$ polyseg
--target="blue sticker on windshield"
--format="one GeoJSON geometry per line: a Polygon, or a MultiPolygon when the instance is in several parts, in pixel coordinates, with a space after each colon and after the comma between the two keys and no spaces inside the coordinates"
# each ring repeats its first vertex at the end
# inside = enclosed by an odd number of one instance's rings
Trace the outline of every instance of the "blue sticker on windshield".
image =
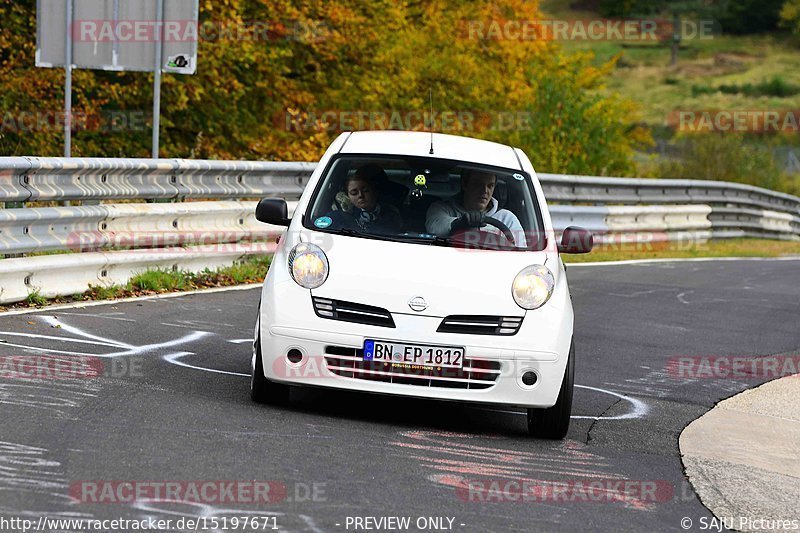
{"type": "Polygon", "coordinates": [[[322,228],[320,229],[328,228],[332,223],[332,219],[326,215],[315,220],[314,225],[318,228],[322,228]]]}
{"type": "Polygon", "coordinates": [[[512,175],[516,180],[520,181],[524,180],[524,176],[522,174],[516,173],[512,175]]]}

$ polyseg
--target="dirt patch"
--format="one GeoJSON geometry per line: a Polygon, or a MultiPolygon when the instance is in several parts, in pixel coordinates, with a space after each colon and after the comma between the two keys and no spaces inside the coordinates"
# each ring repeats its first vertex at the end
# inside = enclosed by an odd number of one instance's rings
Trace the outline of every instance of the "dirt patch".
{"type": "Polygon", "coordinates": [[[748,60],[743,59],[742,56],[737,56],[730,54],[717,54],[713,58],[689,62],[679,62],[678,65],[668,68],[667,72],[672,75],[681,75],[687,77],[702,77],[721,76],[746,72],[755,58],[748,60]]]}

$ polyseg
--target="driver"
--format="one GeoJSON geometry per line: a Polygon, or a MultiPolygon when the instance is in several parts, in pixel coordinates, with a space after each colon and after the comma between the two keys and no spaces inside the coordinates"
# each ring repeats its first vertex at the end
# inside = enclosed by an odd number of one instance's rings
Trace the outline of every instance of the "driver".
{"type": "Polygon", "coordinates": [[[461,229],[480,228],[493,233],[502,234],[500,229],[487,224],[486,219],[490,217],[504,223],[511,231],[515,239],[516,247],[527,247],[523,229],[518,219],[511,211],[504,209],[498,210],[498,202],[493,196],[497,178],[493,173],[475,169],[467,169],[462,172],[461,183],[461,192],[448,200],[435,203],[428,210],[426,220],[426,227],[427,231],[440,237],[447,237],[457,230],[461,229]]]}

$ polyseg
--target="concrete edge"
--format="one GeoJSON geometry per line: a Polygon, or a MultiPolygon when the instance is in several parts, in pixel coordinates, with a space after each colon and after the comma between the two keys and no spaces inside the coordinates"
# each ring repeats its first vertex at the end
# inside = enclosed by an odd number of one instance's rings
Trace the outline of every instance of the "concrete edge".
{"type": "Polygon", "coordinates": [[[108,305],[114,305],[122,303],[135,302],[173,298],[198,294],[209,294],[221,292],[249,290],[262,287],[263,283],[256,283],[254,284],[249,284],[185,291],[118,299],[89,301],[53,305],[36,308],[23,309],[0,312],[0,317],[30,314],[35,313],[68,309],[78,309],[108,305]]]}
{"type": "MultiPolygon", "coordinates": [[[[725,399],[684,428],[679,438],[679,446],[685,474],[703,504],[728,529],[750,531],[800,528],[800,465],[797,460],[800,450],[800,373],[768,382],[725,399]]],[[[776,356],[793,358],[795,367],[800,359],[798,352],[776,356]]]]}

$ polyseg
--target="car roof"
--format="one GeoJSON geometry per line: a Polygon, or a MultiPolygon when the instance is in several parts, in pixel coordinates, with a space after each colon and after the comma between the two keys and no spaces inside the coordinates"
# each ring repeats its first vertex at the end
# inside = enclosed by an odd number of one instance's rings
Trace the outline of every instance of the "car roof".
{"type": "Polygon", "coordinates": [[[342,147],[339,153],[364,154],[408,155],[423,157],[430,157],[477,163],[513,169],[521,169],[521,165],[513,148],[498,143],[467,137],[435,133],[433,135],[434,154],[430,155],[431,137],[430,132],[390,131],[360,131],[351,133],[342,147]]]}

